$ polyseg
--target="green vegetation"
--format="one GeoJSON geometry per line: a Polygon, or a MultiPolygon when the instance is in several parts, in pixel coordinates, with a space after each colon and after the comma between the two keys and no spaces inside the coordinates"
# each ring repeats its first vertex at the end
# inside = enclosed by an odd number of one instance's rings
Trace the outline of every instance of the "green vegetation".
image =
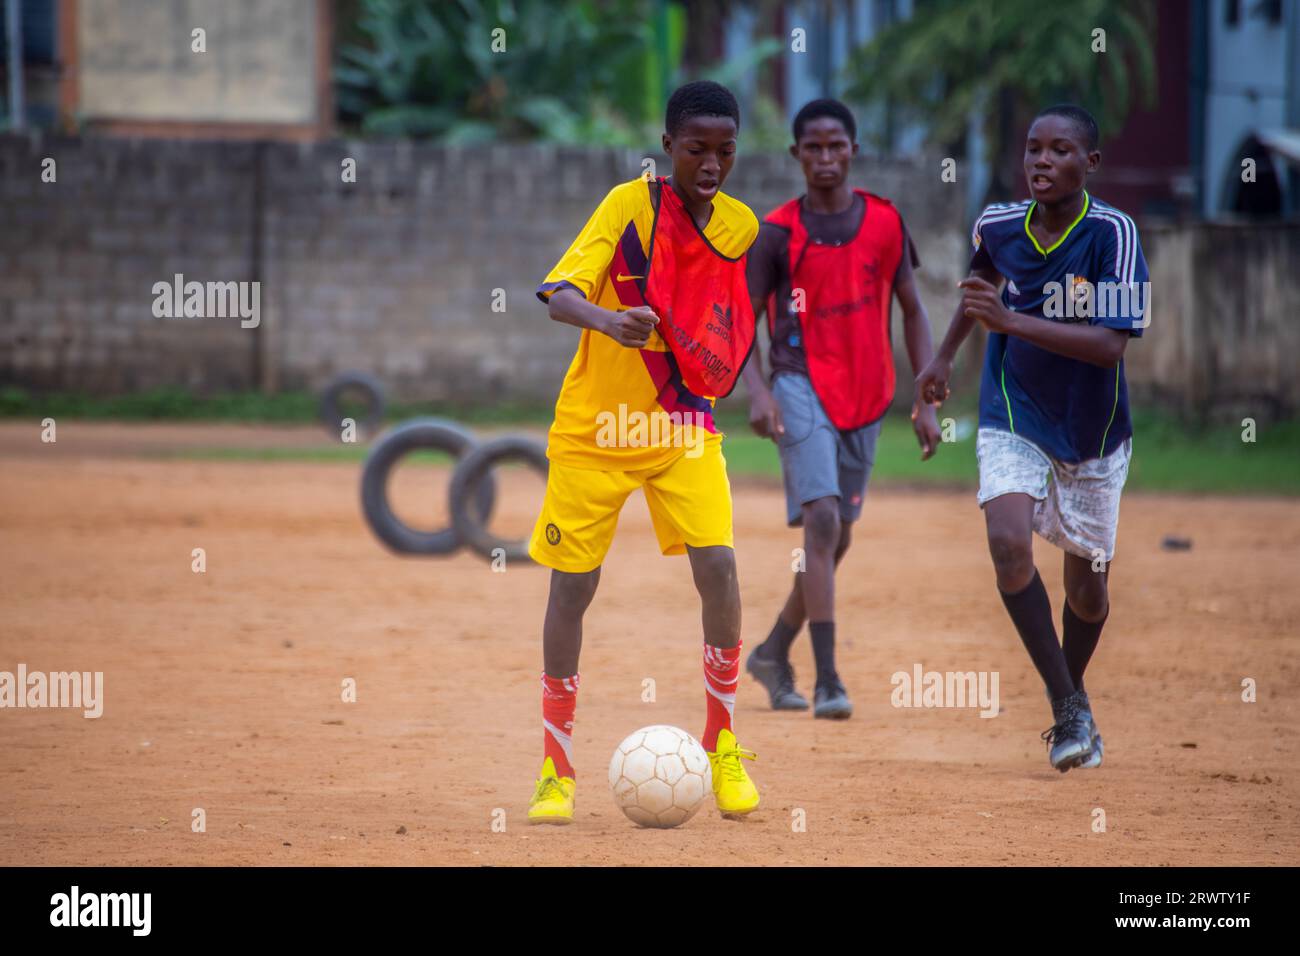
{"type": "MultiPolygon", "coordinates": [[[[1148,412],[1136,416],[1133,457],[1127,487],[1131,490],[1195,493],[1300,495],[1300,420],[1259,426],[1254,444],[1243,442],[1240,426],[1216,426],[1190,430],[1169,417],[1148,412]]],[[[939,487],[976,487],[978,480],[974,431],[960,441],[944,444],[930,461],[923,463],[907,416],[893,414],[885,420],[877,450],[873,480],[939,487]]],[[[780,464],[774,444],[751,434],[746,430],[732,429],[724,447],[732,475],[764,475],[780,478],[780,464]]],[[[966,416],[973,427],[974,415],[966,416]]]]}
{"type": "Polygon", "coordinates": [[[363,41],[341,48],[335,71],[339,108],[344,117],[359,121],[363,134],[428,137],[450,144],[539,137],[563,140],[615,137],[628,108],[640,106],[626,80],[645,75],[633,67],[640,50],[650,47],[651,31],[635,0],[616,0],[605,19],[591,0],[556,6],[529,0],[485,0],[481,3],[448,2],[431,5],[417,0],[364,0],[356,28],[363,41]]]}
{"type": "MultiPolygon", "coordinates": [[[[250,392],[200,397],[180,388],[162,388],[117,396],[97,397],[76,393],[55,393],[37,396],[17,386],[0,387],[0,418],[62,418],[127,421],[201,421],[272,424],[308,424],[317,418],[317,397],[307,392],[288,392],[272,395],[250,392]]],[[[499,403],[493,406],[464,407],[438,402],[394,403],[387,410],[386,421],[395,422],[422,415],[446,417],[473,424],[549,424],[553,411],[553,403],[499,403]]],[[[345,394],[342,409],[346,414],[350,408],[345,394]]]]}
{"type": "MultiPolygon", "coordinates": [[[[559,5],[551,0],[446,0],[432,5],[425,0],[362,0],[349,6],[348,42],[341,46],[334,72],[340,117],[366,135],[425,138],[448,144],[533,140],[642,147],[659,142],[664,105],[672,88],[690,78],[683,62],[688,43],[686,5],[657,0],[573,0],[559,5]]],[[[697,71],[701,77],[732,85],[781,50],[778,38],[758,38],[740,55],[697,71]]],[[[751,103],[746,131],[784,131],[784,120],[770,100],[751,103]]],[[[747,135],[747,143],[767,142],[747,135]]]]}
{"type": "MultiPolygon", "coordinates": [[[[1129,489],[1199,493],[1300,495],[1300,421],[1259,424],[1255,443],[1242,442],[1242,430],[1237,424],[1189,428],[1166,414],[1144,411],[1136,414],[1134,456],[1128,484],[1129,489]]],[[[0,418],[35,420],[43,418],[131,421],[208,422],[311,425],[316,415],[315,398],[303,392],[269,396],[253,393],[199,398],[180,390],[159,390],[107,399],[63,393],[36,397],[17,387],[0,388],[0,418]]],[[[874,481],[932,487],[974,487],[978,479],[974,449],[974,409],[949,404],[942,414],[956,419],[961,440],[942,445],[934,458],[923,463],[906,414],[886,417],[877,451],[874,481]]],[[[733,398],[719,406],[717,420],[727,436],[724,448],[733,477],[779,480],[780,466],[775,444],[752,434],[747,423],[744,403],[733,398]]],[[[431,403],[394,405],[387,418],[390,424],[423,414],[445,417],[484,429],[545,428],[553,414],[550,403],[467,408],[431,403]]],[[[366,445],[324,445],[301,448],[205,447],[169,449],[164,456],[217,460],[356,462],[365,458],[366,445]]],[[[410,459],[430,463],[443,460],[431,454],[410,459]]]]}
{"type": "Polygon", "coordinates": [[[1300,495],[1300,420],[1259,425],[1254,443],[1243,442],[1240,425],[1215,426],[1189,431],[1168,417],[1144,413],[1135,416],[1134,452],[1128,487],[1162,491],[1300,495]]]}
{"type": "Polygon", "coordinates": [[[857,101],[883,104],[888,112],[884,131],[909,120],[924,125],[933,144],[955,155],[965,137],[970,116],[981,115],[988,155],[968,158],[991,160],[994,179],[989,198],[1004,199],[1019,179],[1014,173],[1029,119],[1040,109],[1068,99],[1092,111],[1104,136],[1119,130],[1136,100],[1148,108],[1155,106],[1154,0],[1075,0],[1068,4],[1045,3],[1040,0],[924,0],[912,17],[898,20],[875,35],[867,46],[855,53],[849,70],[847,95],[857,101]]]}
{"type": "MultiPolygon", "coordinates": [[[[310,447],[274,447],[210,446],[184,447],[142,452],[147,457],[183,460],[249,462],[338,463],[354,463],[363,461],[370,447],[364,444],[341,444],[310,447]]],[[[438,451],[412,452],[403,459],[403,464],[443,465],[452,463],[451,456],[438,451]]]]}
{"type": "MultiPolygon", "coordinates": [[[[873,481],[877,480],[951,487],[973,485],[977,478],[975,463],[973,433],[964,440],[943,445],[929,462],[922,462],[920,450],[907,415],[888,415],[883,425],[873,470],[873,481]]],[[[779,458],[775,444],[769,440],[755,436],[746,425],[742,429],[734,426],[728,429],[724,447],[730,473],[737,476],[769,476],[778,480],[781,474],[779,458]]]]}

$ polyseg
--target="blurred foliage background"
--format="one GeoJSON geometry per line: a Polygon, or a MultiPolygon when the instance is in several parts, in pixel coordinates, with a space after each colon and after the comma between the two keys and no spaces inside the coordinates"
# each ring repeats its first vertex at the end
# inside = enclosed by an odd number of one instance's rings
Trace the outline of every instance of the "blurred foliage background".
{"type": "MultiPolygon", "coordinates": [[[[774,36],[757,39],[739,56],[694,69],[689,63],[686,25],[697,12],[725,13],[726,4],[710,4],[710,12],[663,0],[449,0],[432,4],[424,0],[357,0],[342,16],[343,31],[335,68],[336,91],[341,121],[366,135],[422,138],[449,144],[534,140],[640,146],[656,141],[662,130],[662,112],[670,89],[692,78],[709,78],[730,85],[776,56],[783,46],[774,36]]],[[[785,120],[773,99],[759,96],[746,113],[747,140],[784,140],[785,120]]]]}
{"type": "Polygon", "coordinates": [[[981,117],[985,156],[973,158],[991,161],[996,176],[989,193],[1000,199],[1010,194],[1011,184],[1001,179],[1014,169],[1029,120],[1047,104],[1069,101],[1088,103],[1102,130],[1119,130],[1135,104],[1154,107],[1156,85],[1155,6],[1152,0],[1071,0],[1066,4],[1037,0],[918,0],[916,14],[887,26],[851,58],[846,94],[852,100],[888,104],[895,122],[918,121],[928,130],[929,142],[950,155],[965,155],[964,146],[972,117],[981,117]]]}
{"type": "MultiPolygon", "coordinates": [[[[691,79],[712,78],[733,88],[741,99],[746,143],[749,148],[782,148],[789,143],[787,111],[772,96],[792,25],[803,24],[816,37],[855,9],[853,0],[616,0],[339,0],[335,82],[342,130],[362,136],[415,138],[448,144],[535,140],[644,147],[660,138],[663,107],[672,88],[691,79]],[[749,23],[750,35],[722,56],[720,36],[732,22],[749,23]]],[[[1017,153],[1026,123],[1044,103],[1071,100],[1092,104],[1103,129],[1118,130],[1135,105],[1153,106],[1155,93],[1155,0],[1075,0],[1064,4],[1034,0],[915,0],[913,13],[883,25],[869,43],[835,59],[844,65],[825,78],[826,91],[866,110],[861,135],[866,148],[887,151],[895,130],[910,123],[923,130],[927,147],[989,164],[994,173],[986,198],[1005,199],[1013,189],[1017,153]],[[1105,52],[1098,52],[1096,30],[1104,31],[1105,52]]]]}

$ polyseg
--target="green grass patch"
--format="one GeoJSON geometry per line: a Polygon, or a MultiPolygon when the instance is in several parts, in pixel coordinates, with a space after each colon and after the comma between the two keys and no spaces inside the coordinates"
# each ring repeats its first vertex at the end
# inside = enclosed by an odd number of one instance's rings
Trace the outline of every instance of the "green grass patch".
{"type": "MultiPolygon", "coordinates": [[[[884,421],[877,446],[872,481],[932,484],[936,486],[974,485],[977,480],[974,446],[974,419],[970,418],[970,434],[960,441],[942,444],[930,461],[921,462],[921,449],[915,437],[910,420],[906,415],[889,415],[884,421]]],[[[776,445],[772,441],[754,435],[745,423],[743,429],[734,427],[727,431],[724,447],[729,472],[736,475],[781,478],[780,461],[776,445]]]]}
{"type": "MultiPolygon", "coordinates": [[[[1214,426],[1192,430],[1171,418],[1151,413],[1136,416],[1133,459],[1127,484],[1129,490],[1215,494],[1300,495],[1300,422],[1281,422],[1258,427],[1255,443],[1243,442],[1240,426],[1214,426]]],[[[923,462],[907,415],[889,415],[884,421],[873,470],[873,482],[923,485],[976,487],[978,483],[973,414],[953,415],[960,422],[969,422],[970,433],[959,441],[942,444],[932,459],[923,462]]],[[[729,431],[724,446],[730,472],[736,475],[780,477],[780,462],[774,443],[753,435],[746,426],[729,431]]]]}
{"type": "MultiPolygon", "coordinates": [[[[342,463],[360,463],[369,454],[370,446],[361,444],[340,444],[335,446],[259,448],[255,447],[203,446],[171,448],[142,452],[146,457],[179,460],[254,462],[342,463]]],[[[401,468],[409,465],[430,466],[445,466],[454,464],[455,459],[447,453],[431,450],[410,452],[401,459],[401,468]]],[[[525,462],[513,460],[499,463],[496,468],[510,470],[530,467],[525,462]]]]}
{"type": "MultiPolygon", "coordinates": [[[[1134,453],[1128,488],[1164,492],[1300,496],[1300,421],[1260,424],[1253,442],[1242,442],[1242,429],[1235,424],[1192,428],[1161,412],[1136,412],[1134,453]]],[[[93,397],[71,393],[36,395],[15,386],[0,388],[0,418],[57,418],[130,421],[206,421],[257,424],[310,424],[316,420],[316,398],[308,393],[286,393],[270,396],[250,392],[200,398],[180,389],[161,389],[115,397],[93,397]]],[[[948,404],[940,413],[961,422],[962,440],[942,445],[932,460],[923,462],[907,415],[888,415],[883,424],[873,474],[873,482],[942,487],[975,487],[978,478],[974,447],[975,413],[973,407],[948,404]]],[[[730,471],[734,476],[780,479],[780,463],[775,444],[750,432],[743,400],[732,398],[718,406],[717,419],[727,436],[724,446],[730,471]]],[[[386,418],[391,423],[426,415],[449,418],[473,426],[548,426],[553,410],[550,403],[466,407],[437,403],[394,404],[386,418]]],[[[356,462],[364,459],[369,446],[341,444],[299,448],[201,447],[160,451],[159,456],[234,461],[356,462]]],[[[448,462],[447,456],[430,452],[411,455],[412,464],[431,464],[448,462]]]]}
{"type": "Polygon", "coordinates": [[[1243,442],[1243,429],[1236,425],[1188,429],[1172,419],[1148,413],[1135,415],[1133,458],[1127,487],[1155,491],[1205,493],[1300,495],[1300,422],[1290,421],[1258,425],[1254,442],[1243,442]]]}
{"type": "MultiPolygon", "coordinates": [[[[311,424],[317,421],[318,397],[308,392],[286,392],[274,395],[248,392],[201,396],[179,388],[161,388],[117,396],[97,396],[68,392],[35,394],[16,386],[0,387],[0,418],[63,418],[108,421],[196,421],[273,424],[311,424]]],[[[384,418],[390,424],[420,416],[446,417],[468,424],[548,425],[553,415],[553,403],[521,403],[503,402],[490,405],[466,406],[435,402],[391,403],[384,418]]],[[[345,414],[360,405],[350,405],[346,395],[342,407],[345,414]]]]}
{"type": "MultiPolygon", "coordinates": [[[[203,446],[163,449],[144,453],[149,457],[171,459],[217,461],[242,461],[321,463],[354,463],[363,461],[369,451],[369,445],[353,444],[340,444],[336,446],[296,447],[251,447],[203,446]]],[[[455,460],[446,453],[434,451],[416,451],[404,457],[403,464],[434,465],[450,465],[455,460]]]]}

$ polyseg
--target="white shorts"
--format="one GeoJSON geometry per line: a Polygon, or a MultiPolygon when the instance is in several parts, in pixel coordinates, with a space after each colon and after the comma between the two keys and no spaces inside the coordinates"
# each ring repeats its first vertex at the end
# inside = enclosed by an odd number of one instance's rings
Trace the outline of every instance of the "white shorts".
{"type": "Polygon", "coordinates": [[[1100,556],[1109,563],[1114,555],[1121,493],[1128,473],[1132,446],[1131,437],[1107,457],[1071,464],[1055,460],[1030,440],[999,429],[979,428],[976,448],[980,477],[978,501],[981,508],[991,499],[1012,493],[1024,493],[1035,499],[1033,529],[1044,539],[1068,552],[1093,561],[1100,556]]]}

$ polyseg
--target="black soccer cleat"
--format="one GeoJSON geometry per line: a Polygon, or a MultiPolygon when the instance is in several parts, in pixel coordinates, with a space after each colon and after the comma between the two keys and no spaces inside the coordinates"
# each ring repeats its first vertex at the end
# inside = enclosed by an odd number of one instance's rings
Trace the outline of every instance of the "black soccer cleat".
{"type": "Polygon", "coordinates": [[[837,677],[833,680],[824,683],[820,682],[815,686],[814,701],[814,717],[824,719],[848,719],[852,714],[853,708],[845,688],[837,677]]]}
{"type": "Polygon", "coordinates": [[[1041,735],[1048,745],[1050,764],[1063,773],[1086,762],[1092,757],[1094,725],[1087,696],[1084,692],[1077,692],[1069,696],[1051,702],[1055,724],[1041,735]]]}
{"type": "Polygon", "coordinates": [[[1086,692],[1080,691],[1084,701],[1084,705],[1090,714],[1089,726],[1092,748],[1091,755],[1077,765],[1077,769],[1087,769],[1099,767],[1102,763],[1103,755],[1103,743],[1095,723],[1095,719],[1091,718],[1092,710],[1086,692]]]}
{"type": "Polygon", "coordinates": [[[789,662],[770,659],[759,652],[761,645],[748,655],[746,662],[746,670],[768,691],[771,709],[797,711],[807,710],[809,706],[808,701],[794,689],[794,671],[789,662]]]}

